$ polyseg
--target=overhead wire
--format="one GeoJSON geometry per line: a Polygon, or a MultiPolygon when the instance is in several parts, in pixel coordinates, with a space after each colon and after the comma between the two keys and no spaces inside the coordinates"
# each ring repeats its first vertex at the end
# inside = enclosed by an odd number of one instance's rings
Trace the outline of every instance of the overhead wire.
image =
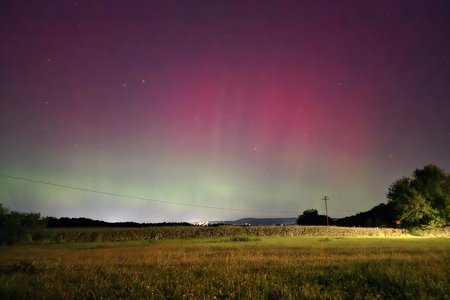
{"type": "MultiPolygon", "coordinates": [[[[17,176],[8,175],[4,174],[0,174],[0,177],[16,180],[24,181],[32,183],[40,184],[62,188],[93,193],[107,195],[117,197],[139,200],[159,203],[192,207],[211,209],[220,210],[235,211],[244,212],[259,213],[282,214],[292,213],[292,211],[278,211],[256,210],[233,208],[206,205],[163,200],[156,199],[123,194],[104,191],[75,186],[33,179],[17,176]]],[[[358,213],[362,211],[343,209],[335,209],[331,208],[330,211],[337,211],[354,212],[358,213]]]]}
{"type": "Polygon", "coordinates": [[[260,210],[253,210],[233,208],[197,204],[180,202],[160,200],[151,198],[128,195],[123,194],[104,191],[69,185],[56,183],[45,181],[27,178],[23,177],[0,174],[0,177],[16,180],[24,181],[32,183],[40,184],[62,188],[93,193],[125,198],[168,204],[192,207],[212,209],[220,210],[235,211],[243,212],[260,213],[284,214],[293,212],[279,212],[260,210]]]}

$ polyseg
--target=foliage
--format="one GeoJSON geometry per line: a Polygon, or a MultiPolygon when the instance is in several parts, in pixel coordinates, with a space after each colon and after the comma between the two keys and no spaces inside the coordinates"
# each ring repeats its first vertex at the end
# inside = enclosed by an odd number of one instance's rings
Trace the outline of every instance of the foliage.
{"type": "Polygon", "coordinates": [[[0,204],[0,244],[13,244],[24,240],[31,241],[43,238],[43,233],[44,223],[40,216],[40,214],[36,213],[22,213],[11,211],[5,208],[0,204]]]}
{"type": "Polygon", "coordinates": [[[443,225],[450,224],[450,175],[435,165],[430,164],[421,169],[417,169],[413,174],[412,178],[404,177],[394,182],[388,189],[387,197],[394,210],[396,218],[406,227],[442,227],[443,225]]]}
{"type": "MultiPolygon", "coordinates": [[[[323,215],[319,215],[317,210],[315,209],[304,210],[303,214],[298,217],[297,222],[298,225],[326,225],[327,223],[327,216],[323,215]]],[[[328,223],[331,224],[332,222],[331,218],[328,217],[328,223]]]]}
{"type": "Polygon", "coordinates": [[[372,227],[396,227],[393,221],[395,218],[392,206],[393,205],[381,203],[368,211],[359,213],[355,215],[339,219],[334,221],[334,224],[338,226],[349,226],[372,227]]]}

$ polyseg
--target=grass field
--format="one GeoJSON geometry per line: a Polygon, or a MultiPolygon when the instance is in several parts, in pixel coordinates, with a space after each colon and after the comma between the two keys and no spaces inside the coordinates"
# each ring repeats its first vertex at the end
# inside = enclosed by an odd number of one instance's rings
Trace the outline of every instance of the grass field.
{"type": "Polygon", "coordinates": [[[337,237],[233,237],[147,241],[17,245],[0,247],[0,299],[7,299],[101,299],[110,298],[135,299],[142,298],[165,299],[292,299],[304,298],[315,299],[450,299],[450,238],[382,237],[361,238],[337,237]]]}

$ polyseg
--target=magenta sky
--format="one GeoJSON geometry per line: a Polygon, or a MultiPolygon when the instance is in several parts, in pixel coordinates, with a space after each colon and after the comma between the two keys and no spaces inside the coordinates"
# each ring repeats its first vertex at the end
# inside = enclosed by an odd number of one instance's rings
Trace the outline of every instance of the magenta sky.
{"type": "Polygon", "coordinates": [[[1,1],[0,30],[2,41],[0,48],[0,173],[72,186],[164,201],[250,211],[207,209],[108,196],[0,178],[0,202],[12,210],[35,211],[54,216],[79,216],[118,221],[183,221],[233,219],[245,216],[295,216],[309,208],[323,209],[322,197],[328,194],[331,215],[337,217],[368,209],[386,200],[385,194],[390,183],[429,163],[436,163],[448,171],[450,165],[450,4],[445,1],[44,1],[1,1]]]}

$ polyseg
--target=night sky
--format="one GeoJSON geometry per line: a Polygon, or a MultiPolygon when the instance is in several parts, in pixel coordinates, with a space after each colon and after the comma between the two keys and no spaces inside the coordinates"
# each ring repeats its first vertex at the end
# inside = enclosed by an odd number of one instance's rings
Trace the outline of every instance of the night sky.
{"type": "Polygon", "coordinates": [[[121,197],[0,177],[0,202],[11,210],[40,212],[44,216],[86,217],[111,221],[136,221],[151,222],[174,221],[231,220],[243,217],[294,217],[310,207],[324,212],[323,196],[329,195],[329,211],[332,217],[341,217],[367,210],[386,200],[387,189],[393,181],[430,162],[450,171],[450,1],[142,1],[38,1],[2,0],[0,4],[0,174],[79,188],[129,196],[121,197]]]}

